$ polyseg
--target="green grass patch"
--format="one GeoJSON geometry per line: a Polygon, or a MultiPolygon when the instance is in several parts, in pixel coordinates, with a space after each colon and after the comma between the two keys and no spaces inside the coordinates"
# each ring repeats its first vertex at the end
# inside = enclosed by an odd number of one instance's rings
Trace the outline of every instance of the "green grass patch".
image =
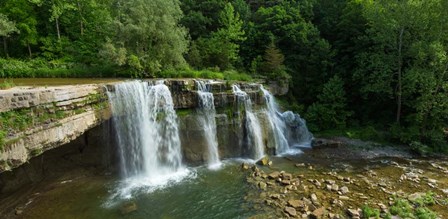
{"type": "Polygon", "coordinates": [[[194,114],[194,109],[177,109],[176,112],[177,116],[180,117],[184,117],[192,114],[193,112],[194,114]]]}
{"type": "MultiPolygon", "coordinates": [[[[0,58],[0,78],[90,78],[94,77],[101,78],[105,77],[110,78],[122,77],[126,78],[135,77],[136,75],[131,73],[130,70],[125,67],[119,67],[111,65],[88,65],[70,62],[66,60],[60,59],[50,61],[40,58],[28,60],[10,59],[4,59],[0,58]]],[[[251,81],[252,77],[247,74],[238,72],[233,70],[221,72],[214,69],[195,70],[187,68],[185,69],[168,69],[159,72],[152,76],[163,78],[195,78],[214,79],[240,81],[251,81]]],[[[8,88],[12,84],[4,83],[0,88],[5,87],[4,89],[8,88]]]]}
{"type": "Polygon", "coordinates": [[[4,59],[0,58],[0,78],[66,78],[70,77],[74,78],[87,77],[120,77],[128,75],[123,69],[107,65],[86,65],[69,62],[62,60],[55,60],[49,61],[39,58],[29,60],[9,59],[4,59]]]}
{"type": "Polygon", "coordinates": [[[0,151],[3,151],[5,143],[6,135],[8,133],[4,132],[6,131],[0,130],[0,151]]]}
{"type": "Polygon", "coordinates": [[[0,90],[5,90],[13,87],[16,86],[12,79],[5,79],[4,81],[0,83],[0,90]]]}
{"type": "Polygon", "coordinates": [[[253,80],[251,76],[247,75],[247,74],[234,71],[227,71],[221,72],[214,70],[206,69],[202,70],[184,69],[179,70],[171,69],[169,70],[165,70],[156,74],[156,77],[163,78],[194,78],[215,79],[220,80],[243,81],[249,81],[253,80]]]}
{"type": "Polygon", "coordinates": [[[380,217],[380,213],[379,209],[375,209],[368,206],[369,205],[364,205],[362,208],[363,219],[364,218],[372,218],[379,219],[380,217]]]}
{"type": "Polygon", "coordinates": [[[405,199],[396,199],[394,203],[390,208],[390,214],[404,218],[427,219],[436,219],[438,215],[427,207],[435,204],[434,194],[431,192],[429,192],[425,195],[418,199],[413,202],[411,202],[405,199]]]}

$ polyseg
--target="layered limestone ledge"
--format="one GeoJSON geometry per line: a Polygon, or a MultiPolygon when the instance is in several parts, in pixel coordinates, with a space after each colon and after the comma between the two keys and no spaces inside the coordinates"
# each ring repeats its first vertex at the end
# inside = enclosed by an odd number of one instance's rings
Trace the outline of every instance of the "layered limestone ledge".
{"type": "Polygon", "coordinates": [[[19,166],[26,162],[33,157],[37,156],[46,151],[67,143],[81,135],[86,131],[98,125],[101,121],[110,117],[108,103],[101,85],[69,85],[65,86],[45,87],[17,87],[7,90],[0,90],[0,172],[10,170],[19,166]]]}
{"type": "MultiPolygon", "coordinates": [[[[48,87],[17,87],[7,90],[0,90],[0,116],[18,117],[6,119],[9,124],[0,134],[0,173],[17,167],[25,163],[29,160],[49,150],[66,144],[111,117],[106,91],[114,92],[114,84],[123,82],[116,82],[105,84],[73,85],[48,87]],[[20,124],[20,120],[28,121],[20,124]]],[[[244,155],[250,152],[243,151],[244,145],[244,122],[239,114],[238,108],[239,100],[233,93],[231,84],[226,81],[215,81],[208,86],[214,94],[215,107],[219,110],[233,109],[227,112],[221,113],[217,116],[218,126],[218,137],[220,145],[228,145],[230,149],[219,148],[224,157],[231,157],[236,153],[244,155]]],[[[176,110],[188,110],[193,111],[199,106],[197,90],[197,85],[194,79],[167,79],[162,82],[168,86],[171,92],[176,110]]],[[[194,128],[181,129],[184,152],[187,160],[193,163],[205,161],[206,159],[203,132],[200,127],[194,128]]],[[[253,83],[238,83],[239,87],[248,94],[255,105],[265,105],[265,100],[260,89],[260,85],[253,83]]],[[[194,119],[180,118],[180,124],[195,124],[194,119]],[[190,121],[189,123],[182,122],[185,120],[190,121]]],[[[160,83],[160,80],[146,80],[148,84],[160,83]]],[[[0,128],[6,125],[0,123],[0,128]]]]}
{"type": "MultiPolygon", "coordinates": [[[[233,105],[237,102],[237,98],[232,91],[232,84],[236,84],[250,96],[253,104],[264,104],[265,100],[261,91],[260,90],[260,84],[240,82],[230,83],[228,81],[216,80],[208,85],[211,91],[214,95],[214,103],[216,108],[228,107],[233,105]]],[[[158,83],[164,83],[170,89],[175,109],[193,109],[198,107],[199,105],[197,92],[198,88],[196,83],[196,79],[147,79],[146,81],[150,86],[158,83]]],[[[114,92],[116,83],[111,83],[102,86],[109,91],[114,92]]]]}
{"type": "Polygon", "coordinates": [[[70,142],[83,134],[83,133],[96,126],[103,120],[93,109],[86,112],[62,119],[57,122],[43,126],[37,127],[26,132],[23,136],[19,136],[11,143],[7,147],[0,155],[0,171],[2,172],[19,166],[26,162],[31,158],[39,155],[46,151],[70,142]]]}
{"type": "Polygon", "coordinates": [[[39,87],[35,88],[31,87],[17,87],[7,90],[0,90],[0,113],[10,111],[16,109],[27,108],[50,104],[56,103],[60,106],[70,105],[75,102],[79,102],[90,95],[99,93],[98,85],[77,85],[73,86],[69,85],[68,86],[46,87],[39,87]]]}

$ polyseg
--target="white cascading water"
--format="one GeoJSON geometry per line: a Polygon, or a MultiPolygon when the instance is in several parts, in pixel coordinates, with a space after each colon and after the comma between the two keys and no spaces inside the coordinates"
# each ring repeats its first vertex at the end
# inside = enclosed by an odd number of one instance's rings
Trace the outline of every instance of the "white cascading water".
{"type": "Polygon", "coordinates": [[[268,90],[264,89],[264,86],[259,86],[262,91],[266,100],[268,120],[273,132],[276,149],[276,153],[279,154],[287,153],[288,149],[289,151],[289,146],[288,141],[285,135],[286,125],[279,115],[278,116],[279,109],[278,111],[278,106],[274,98],[268,90]]]}
{"type": "Polygon", "coordinates": [[[216,115],[216,112],[214,104],[214,98],[213,94],[207,87],[206,83],[203,81],[196,81],[198,96],[199,100],[198,121],[204,129],[204,135],[207,143],[208,149],[208,158],[207,162],[210,169],[216,169],[220,167],[221,163],[219,157],[217,137],[217,128],[215,119],[216,115]]]}
{"type": "Polygon", "coordinates": [[[266,100],[268,120],[273,131],[277,154],[294,153],[298,153],[302,152],[297,148],[304,147],[310,147],[313,136],[309,131],[306,125],[305,120],[300,117],[301,116],[290,111],[287,111],[283,113],[280,113],[279,108],[272,94],[262,86],[260,86],[266,100]]]}
{"type": "Polygon", "coordinates": [[[306,147],[311,147],[311,143],[314,137],[307,127],[306,122],[303,118],[301,118],[299,114],[291,112],[292,111],[286,111],[281,114],[282,119],[285,123],[287,128],[286,131],[288,137],[289,145],[292,147],[298,148],[303,147],[308,148],[306,147]]]}
{"type": "Polygon", "coordinates": [[[232,89],[234,94],[238,97],[238,100],[243,101],[245,109],[246,118],[246,122],[245,124],[247,132],[248,141],[248,145],[252,147],[253,159],[257,160],[263,157],[265,153],[264,152],[264,146],[262,138],[262,131],[259,120],[253,112],[252,107],[252,103],[250,98],[248,94],[240,89],[237,85],[232,85],[232,89]]]}
{"type": "Polygon", "coordinates": [[[114,116],[113,120],[118,141],[121,166],[121,173],[126,185],[121,192],[126,196],[136,187],[154,186],[165,185],[168,181],[180,179],[188,172],[181,163],[182,159],[180,141],[178,130],[177,119],[170,91],[161,81],[151,87],[147,82],[135,81],[116,84],[114,91],[108,92],[111,108],[114,116]]]}

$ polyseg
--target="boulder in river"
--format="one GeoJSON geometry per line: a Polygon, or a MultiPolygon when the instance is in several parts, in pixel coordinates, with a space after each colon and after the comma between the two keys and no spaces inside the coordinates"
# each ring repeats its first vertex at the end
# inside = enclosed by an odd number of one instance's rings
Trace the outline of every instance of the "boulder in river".
{"type": "Polygon", "coordinates": [[[349,193],[349,191],[348,187],[344,186],[340,188],[340,192],[343,194],[345,194],[349,193]]]}
{"type": "Polygon", "coordinates": [[[275,179],[279,178],[280,174],[280,172],[276,171],[271,173],[267,176],[271,179],[275,179]]]}
{"type": "Polygon", "coordinates": [[[342,142],[337,140],[329,139],[314,139],[312,142],[312,146],[318,148],[336,148],[342,145],[342,142]]]}
{"type": "Polygon", "coordinates": [[[131,213],[135,211],[137,211],[138,208],[136,203],[134,202],[128,202],[124,204],[123,204],[120,209],[121,214],[124,215],[131,213]]]}
{"type": "Polygon", "coordinates": [[[300,200],[296,200],[292,199],[293,200],[289,200],[288,203],[291,207],[296,208],[302,207],[304,206],[304,202],[300,200]]]}
{"type": "Polygon", "coordinates": [[[268,185],[264,182],[259,182],[259,184],[258,184],[260,189],[265,190],[266,190],[267,186],[268,185]]]}
{"type": "Polygon", "coordinates": [[[420,199],[426,195],[427,194],[420,192],[416,192],[418,193],[414,193],[410,195],[407,197],[409,201],[414,202],[419,199],[420,199]]]}
{"type": "Polygon", "coordinates": [[[244,170],[248,170],[250,168],[249,164],[245,163],[242,164],[242,169],[244,170]]]}
{"type": "Polygon", "coordinates": [[[325,212],[325,208],[323,207],[321,207],[316,209],[311,213],[310,218],[316,219],[320,219],[324,218],[325,212]]]}
{"type": "Polygon", "coordinates": [[[291,216],[296,216],[297,214],[297,212],[295,208],[289,207],[285,207],[284,211],[290,215],[291,216]]]}
{"type": "Polygon", "coordinates": [[[359,218],[361,214],[361,210],[359,209],[354,210],[356,209],[348,209],[347,211],[348,215],[352,217],[353,218],[359,218]]]}
{"type": "Polygon", "coordinates": [[[272,160],[271,162],[268,156],[265,156],[258,161],[257,162],[258,165],[268,166],[272,165],[272,160]]]}

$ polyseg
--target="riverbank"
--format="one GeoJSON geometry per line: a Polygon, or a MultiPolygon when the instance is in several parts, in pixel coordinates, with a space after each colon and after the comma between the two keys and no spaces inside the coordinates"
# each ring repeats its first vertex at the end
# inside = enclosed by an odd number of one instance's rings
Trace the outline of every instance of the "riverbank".
{"type": "MultiPolygon", "coordinates": [[[[448,192],[448,159],[431,159],[417,158],[408,152],[391,147],[354,149],[350,144],[336,144],[336,140],[331,143],[315,147],[298,156],[271,157],[272,166],[251,166],[243,165],[247,175],[246,181],[252,185],[252,190],[246,197],[248,201],[253,202],[255,208],[261,211],[270,212],[270,218],[398,218],[393,216],[404,218],[447,218],[448,192]]],[[[263,214],[251,218],[265,218],[263,214]]]]}
{"type": "MultiPolygon", "coordinates": [[[[348,145],[329,144],[308,149],[304,149],[302,154],[279,157],[270,157],[272,166],[264,166],[249,164],[243,165],[246,160],[225,160],[222,169],[210,170],[204,166],[189,168],[190,176],[181,181],[170,183],[164,186],[149,190],[142,188],[130,199],[112,199],[121,181],[116,174],[99,171],[86,165],[78,166],[59,176],[48,177],[28,189],[14,194],[15,205],[10,205],[5,214],[12,218],[40,218],[50,215],[71,218],[133,218],[144,217],[161,218],[165,216],[172,218],[217,218],[338,218],[363,218],[363,214],[368,213],[374,219],[377,211],[381,218],[388,218],[386,213],[401,215],[427,216],[426,218],[448,218],[448,160],[417,158],[403,151],[392,156],[389,150],[383,147],[385,153],[378,153],[379,150],[354,150],[348,145]]],[[[9,203],[7,198],[3,197],[0,203],[9,203]]],[[[7,205],[2,204],[0,209],[7,205]]]]}

